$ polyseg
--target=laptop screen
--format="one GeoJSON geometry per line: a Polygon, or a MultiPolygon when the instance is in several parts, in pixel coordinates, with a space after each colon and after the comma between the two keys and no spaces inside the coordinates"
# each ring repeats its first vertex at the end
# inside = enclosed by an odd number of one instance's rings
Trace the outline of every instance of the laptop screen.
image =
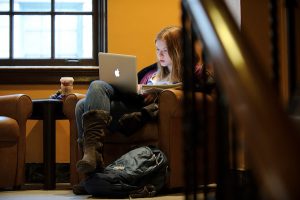
{"type": "Polygon", "coordinates": [[[127,93],[127,92],[132,93],[137,93],[137,73],[136,60],[136,56],[119,54],[109,53],[105,53],[99,52],[98,56],[99,60],[99,79],[104,81],[110,84],[117,89],[122,92],[127,93]]]}

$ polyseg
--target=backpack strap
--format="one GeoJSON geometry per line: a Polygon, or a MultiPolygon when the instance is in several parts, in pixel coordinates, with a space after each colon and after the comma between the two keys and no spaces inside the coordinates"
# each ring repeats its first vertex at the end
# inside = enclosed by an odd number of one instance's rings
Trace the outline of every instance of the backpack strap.
{"type": "Polygon", "coordinates": [[[133,191],[129,194],[129,199],[136,198],[153,197],[155,196],[157,192],[155,186],[149,184],[137,190],[133,191]]]}

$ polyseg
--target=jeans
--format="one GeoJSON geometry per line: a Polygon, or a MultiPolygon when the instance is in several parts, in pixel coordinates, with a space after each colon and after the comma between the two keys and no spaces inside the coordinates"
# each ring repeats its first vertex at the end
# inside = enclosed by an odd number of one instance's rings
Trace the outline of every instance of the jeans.
{"type": "MultiPolygon", "coordinates": [[[[132,112],[140,111],[142,107],[142,102],[136,102],[129,99],[127,94],[125,95],[116,90],[114,87],[104,81],[96,80],[91,83],[89,87],[85,98],[80,100],[76,105],[75,111],[76,121],[78,133],[78,138],[79,140],[83,139],[83,132],[82,115],[86,112],[93,110],[103,110],[109,112],[113,118],[111,124],[108,128],[112,131],[117,131],[117,126],[118,120],[123,114],[132,112]]],[[[135,100],[138,99],[142,101],[140,98],[135,98],[135,100]]]]}

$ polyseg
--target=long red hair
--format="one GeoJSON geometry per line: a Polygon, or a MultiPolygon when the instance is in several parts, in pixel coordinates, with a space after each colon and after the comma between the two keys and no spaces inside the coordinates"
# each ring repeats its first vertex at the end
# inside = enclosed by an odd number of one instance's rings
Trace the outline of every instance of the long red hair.
{"type": "Polygon", "coordinates": [[[182,52],[181,32],[181,28],[176,26],[170,26],[161,30],[157,35],[155,41],[160,40],[165,41],[167,46],[169,56],[172,61],[172,68],[170,72],[167,67],[162,67],[158,61],[158,70],[157,75],[160,80],[168,78],[168,81],[173,83],[182,81],[182,71],[181,66],[182,52]]]}

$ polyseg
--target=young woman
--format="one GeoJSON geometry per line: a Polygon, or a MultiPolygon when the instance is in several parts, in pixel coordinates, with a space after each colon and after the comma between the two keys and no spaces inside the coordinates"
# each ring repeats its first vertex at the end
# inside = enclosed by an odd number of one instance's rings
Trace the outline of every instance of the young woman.
{"type": "MultiPolygon", "coordinates": [[[[109,130],[114,131],[118,130],[127,134],[131,134],[127,130],[133,131],[140,127],[134,127],[143,124],[138,122],[143,122],[156,116],[157,108],[156,102],[158,96],[157,92],[151,92],[143,95],[129,94],[123,94],[115,88],[103,81],[98,80],[92,82],[89,87],[85,98],[79,101],[76,106],[75,112],[78,131],[78,142],[83,148],[84,156],[77,164],[77,168],[78,172],[87,173],[92,172],[96,169],[103,167],[102,149],[103,145],[103,138],[109,130]]],[[[182,53],[181,44],[181,28],[173,26],[165,28],[158,33],[155,41],[157,60],[157,65],[156,69],[150,71],[143,75],[140,84],[172,84],[181,82],[181,57],[182,53]]]]}
{"type": "MultiPolygon", "coordinates": [[[[76,116],[78,131],[78,142],[82,146],[84,153],[83,159],[77,162],[77,171],[87,175],[102,169],[103,165],[102,150],[103,145],[102,141],[108,131],[120,131],[126,134],[132,134],[137,129],[141,127],[146,121],[155,119],[157,115],[158,111],[157,101],[160,90],[151,90],[153,91],[142,95],[132,94],[123,94],[115,88],[103,81],[93,81],[90,85],[85,98],[81,100],[77,103],[75,112],[76,116]]],[[[172,84],[179,83],[183,80],[181,76],[182,72],[181,62],[182,56],[181,33],[181,28],[173,26],[162,29],[158,34],[155,40],[157,63],[138,72],[139,84],[153,85],[158,84],[172,84]]],[[[208,93],[214,87],[214,81],[212,75],[203,76],[203,64],[200,54],[195,68],[196,84],[196,89],[201,90],[208,93]],[[203,86],[203,79],[206,79],[208,83],[203,86]]],[[[84,185],[84,180],[78,185],[73,185],[73,192],[76,194],[87,194],[84,185]]]]}

